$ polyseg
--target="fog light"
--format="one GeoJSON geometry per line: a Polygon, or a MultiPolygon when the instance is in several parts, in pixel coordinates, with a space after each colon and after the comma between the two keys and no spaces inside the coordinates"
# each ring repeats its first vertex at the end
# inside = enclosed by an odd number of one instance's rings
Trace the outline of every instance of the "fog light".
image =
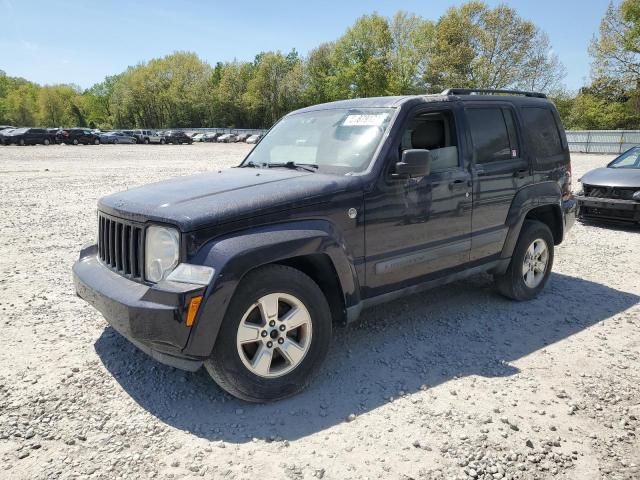
{"type": "Polygon", "coordinates": [[[166,280],[170,281],[203,285],[208,285],[210,282],[215,272],[213,268],[207,266],[195,265],[184,263],[180,263],[166,278],[166,280]]]}

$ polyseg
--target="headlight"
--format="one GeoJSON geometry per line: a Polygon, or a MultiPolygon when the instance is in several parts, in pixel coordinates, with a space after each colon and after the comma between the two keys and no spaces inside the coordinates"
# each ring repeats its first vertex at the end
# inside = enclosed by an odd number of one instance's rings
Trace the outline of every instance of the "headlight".
{"type": "Polygon", "coordinates": [[[145,251],[145,276],[148,281],[154,282],[158,282],[162,280],[174,269],[178,262],[179,258],[179,234],[177,230],[173,228],[157,226],[152,226],[147,228],[146,232],[145,251]]]}
{"type": "Polygon", "coordinates": [[[640,201],[640,190],[633,192],[632,199],[635,201],[640,201]]]}
{"type": "Polygon", "coordinates": [[[214,269],[207,266],[195,265],[184,263],[180,263],[166,278],[166,280],[178,282],[204,285],[208,285],[213,277],[214,273],[214,269]]]}

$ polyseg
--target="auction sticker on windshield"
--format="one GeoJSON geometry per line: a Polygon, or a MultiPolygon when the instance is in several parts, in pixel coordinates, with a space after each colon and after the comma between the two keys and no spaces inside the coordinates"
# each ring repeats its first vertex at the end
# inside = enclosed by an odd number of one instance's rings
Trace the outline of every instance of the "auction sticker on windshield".
{"type": "Polygon", "coordinates": [[[343,122],[343,126],[381,126],[389,114],[385,113],[382,113],[380,114],[360,114],[348,115],[343,122]]]}

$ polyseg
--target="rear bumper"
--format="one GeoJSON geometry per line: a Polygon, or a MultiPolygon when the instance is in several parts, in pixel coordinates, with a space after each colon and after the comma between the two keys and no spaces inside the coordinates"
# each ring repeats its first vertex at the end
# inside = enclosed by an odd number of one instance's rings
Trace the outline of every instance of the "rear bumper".
{"type": "Polygon", "coordinates": [[[587,219],[611,221],[623,223],[640,223],[640,203],[632,200],[626,200],[578,196],[578,218],[587,219]]]}
{"type": "Polygon", "coordinates": [[[130,280],[104,266],[98,259],[96,244],[83,249],[79,260],[73,265],[73,278],[77,294],[100,312],[111,326],[141,350],[160,362],[170,366],[184,370],[194,371],[201,367],[204,359],[191,357],[181,351],[187,342],[191,329],[185,325],[185,316],[188,303],[193,296],[202,295],[204,291],[203,286],[165,282],[150,286],[130,280]]]}

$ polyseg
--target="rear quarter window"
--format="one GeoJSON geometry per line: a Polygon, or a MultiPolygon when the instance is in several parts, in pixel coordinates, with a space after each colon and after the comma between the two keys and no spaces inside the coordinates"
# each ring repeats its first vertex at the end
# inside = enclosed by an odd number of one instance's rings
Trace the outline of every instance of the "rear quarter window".
{"type": "Polygon", "coordinates": [[[479,108],[475,107],[466,109],[474,150],[475,162],[479,164],[511,159],[519,156],[519,147],[511,109],[497,106],[479,108]]]}
{"type": "Polygon", "coordinates": [[[549,108],[541,107],[523,107],[521,110],[525,130],[529,139],[529,149],[539,162],[543,162],[547,159],[564,154],[560,135],[556,121],[552,112],[549,108]]]}

